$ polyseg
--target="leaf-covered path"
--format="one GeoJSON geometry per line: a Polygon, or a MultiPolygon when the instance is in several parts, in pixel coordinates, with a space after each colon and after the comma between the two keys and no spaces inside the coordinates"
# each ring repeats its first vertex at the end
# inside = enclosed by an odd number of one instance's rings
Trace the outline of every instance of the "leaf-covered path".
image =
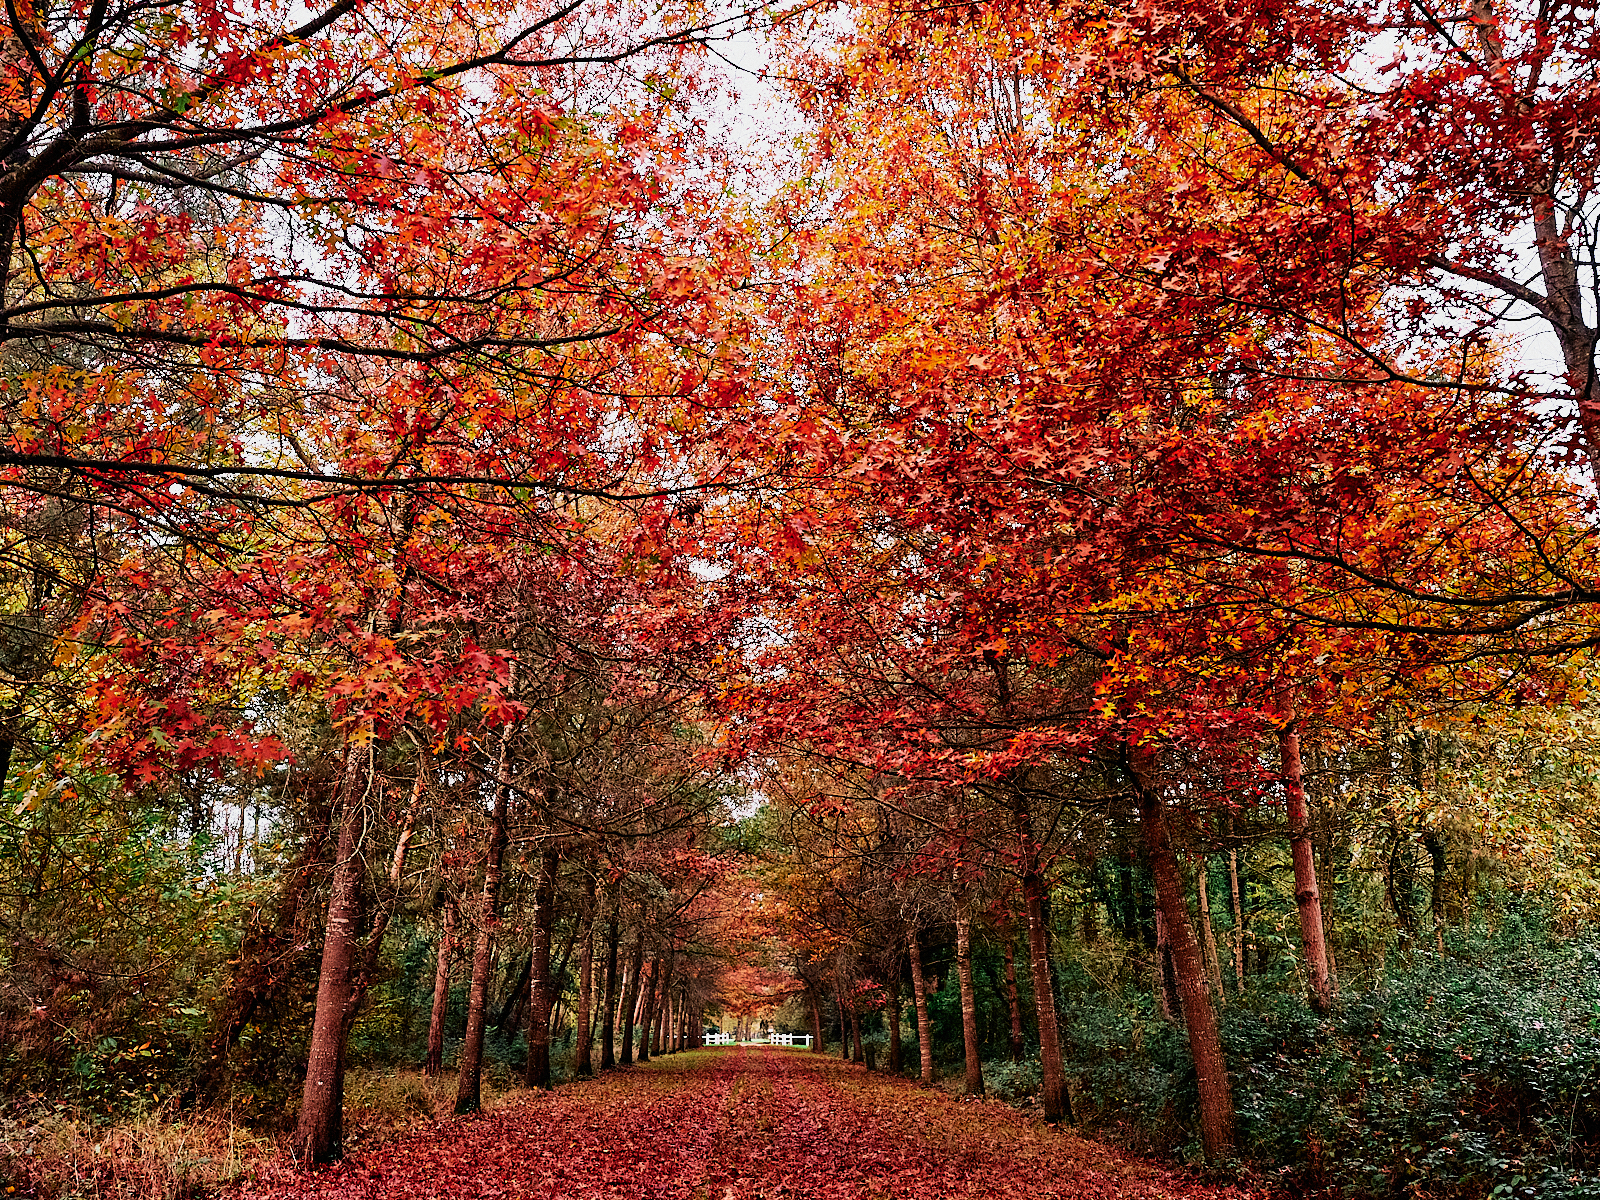
{"type": "Polygon", "coordinates": [[[241,1197],[420,1198],[535,1200],[581,1197],[651,1200],[876,1200],[889,1197],[1152,1198],[1236,1195],[1209,1188],[1048,1127],[995,1102],[962,1103],[907,1081],[872,1075],[824,1056],[772,1048],[738,1047],[675,1055],[506,1105],[493,1113],[435,1125],[332,1168],[258,1183],[236,1194],[241,1197]]]}

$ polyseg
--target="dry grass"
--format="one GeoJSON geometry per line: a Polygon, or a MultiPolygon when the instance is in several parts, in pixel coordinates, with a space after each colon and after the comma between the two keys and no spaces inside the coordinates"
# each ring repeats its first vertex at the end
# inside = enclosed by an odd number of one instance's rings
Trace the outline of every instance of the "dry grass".
{"type": "MultiPolygon", "coordinates": [[[[51,1111],[0,1117],[0,1200],[197,1200],[224,1186],[257,1175],[282,1156],[282,1141],[234,1122],[226,1111],[191,1116],[160,1109],[107,1124],[71,1112],[51,1111]]],[[[416,1127],[451,1114],[457,1082],[453,1073],[431,1078],[409,1071],[353,1071],[346,1080],[346,1146],[352,1150],[370,1148],[416,1127]]],[[[482,1100],[487,1111],[499,1107],[514,1084],[508,1075],[485,1069],[482,1100]]]]}
{"type": "Polygon", "coordinates": [[[189,1200],[216,1186],[242,1177],[272,1153],[272,1142],[230,1121],[224,1114],[182,1119],[160,1110],[106,1125],[60,1113],[0,1122],[0,1175],[8,1195],[66,1200],[189,1200]]]}

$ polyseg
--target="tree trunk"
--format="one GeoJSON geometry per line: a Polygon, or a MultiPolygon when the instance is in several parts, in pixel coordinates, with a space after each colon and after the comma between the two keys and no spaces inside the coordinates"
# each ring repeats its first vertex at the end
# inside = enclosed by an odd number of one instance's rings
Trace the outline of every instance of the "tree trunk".
{"type": "Polygon", "coordinates": [[[442,1057],[450,978],[450,960],[454,947],[456,912],[455,901],[446,901],[443,910],[443,925],[437,955],[434,991],[430,1019],[424,1073],[432,1077],[442,1072],[442,1057]]]}
{"type": "Polygon", "coordinates": [[[576,1016],[574,1078],[585,1078],[593,1075],[592,1052],[593,1031],[591,1010],[593,981],[593,933],[597,891],[597,878],[590,872],[586,889],[586,909],[581,918],[583,925],[580,935],[580,977],[578,991],[578,1006],[576,1016]]]}
{"type": "Polygon", "coordinates": [[[1130,943],[1140,940],[1139,913],[1134,889],[1132,852],[1119,856],[1116,873],[1117,877],[1120,915],[1117,923],[1121,934],[1130,943]]]}
{"type": "Polygon", "coordinates": [[[671,1004],[671,990],[674,982],[675,950],[673,939],[668,939],[664,972],[658,994],[654,1053],[670,1052],[667,1047],[668,1041],[667,1035],[671,1004]]]}
{"type": "Polygon", "coordinates": [[[368,751],[347,749],[343,777],[340,833],[326,921],[326,930],[303,1096],[294,1142],[294,1154],[305,1164],[331,1162],[342,1155],[342,1092],[347,1016],[358,947],[358,931],[363,915],[362,885],[364,870],[361,853],[367,821],[368,751]]]}
{"type": "Polygon", "coordinates": [[[1154,755],[1148,748],[1129,747],[1128,766],[1138,804],[1141,826],[1155,885],[1157,901],[1164,920],[1197,1079],[1202,1145],[1207,1158],[1215,1162],[1228,1156],[1233,1148],[1235,1115],[1226,1065],[1222,1052],[1215,1008],[1205,979],[1201,953],[1190,922],[1175,852],[1171,843],[1161,798],[1156,788],[1154,755]]]}
{"type": "Polygon", "coordinates": [[[814,1053],[823,1053],[823,1028],[821,1006],[817,988],[809,988],[812,1012],[813,1044],[812,1049],[814,1053]]]}
{"type": "Polygon", "coordinates": [[[1023,1023],[1015,968],[1014,937],[1008,928],[1005,944],[1005,969],[1006,991],[1010,1019],[1009,1048],[1011,1061],[1015,1064],[1021,1062],[1024,1040],[1023,1023]]]}
{"type": "MultiPolygon", "coordinates": [[[[1230,939],[1237,993],[1242,996],[1246,989],[1246,971],[1244,955],[1244,917],[1237,847],[1230,847],[1228,855],[1229,865],[1229,880],[1233,922],[1230,939]]],[[[1230,835],[1232,822],[1230,818],[1230,835]]]]}
{"type": "Polygon", "coordinates": [[[1444,906],[1447,857],[1443,840],[1435,830],[1426,830],[1423,835],[1423,844],[1429,855],[1431,874],[1431,889],[1430,906],[1438,952],[1442,955],[1445,950],[1443,931],[1445,920],[1444,906]]]}
{"type": "Polygon", "coordinates": [[[888,1069],[891,1074],[898,1076],[903,1068],[902,1060],[901,1021],[902,1011],[901,976],[897,960],[889,993],[889,1005],[887,1015],[889,1027],[888,1058],[888,1069]]]}
{"type": "Polygon", "coordinates": [[[1295,884],[1295,897],[1298,908],[1303,949],[1310,979],[1311,1005],[1320,1014],[1331,1009],[1334,990],[1326,949],[1319,890],[1309,829],[1308,803],[1303,784],[1303,772],[1299,733],[1291,710],[1291,722],[1279,732],[1279,739],[1295,884]]]}
{"type": "Polygon", "coordinates": [[[509,1031],[514,1035],[515,1031],[523,1022],[530,1004],[530,987],[533,977],[533,955],[524,957],[511,987],[506,991],[505,998],[494,1018],[489,1024],[503,1036],[509,1031]]]}
{"type": "Polygon", "coordinates": [[[547,1089],[551,1083],[550,1020],[553,1001],[551,967],[551,948],[554,931],[555,904],[554,899],[556,879],[560,861],[560,851],[554,848],[546,848],[541,855],[535,891],[529,998],[528,1047],[524,1070],[524,1081],[527,1086],[547,1089]]]}
{"type": "Polygon", "coordinates": [[[638,1056],[638,1061],[642,1063],[649,1061],[651,1054],[650,1044],[652,1031],[655,1023],[655,1009],[662,965],[662,957],[658,938],[655,952],[652,956],[644,998],[638,1056]]]}
{"type": "Polygon", "coordinates": [[[934,1072],[931,1027],[927,1006],[926,983],[923,973],[917,933],[913,928],[907,935],[909,966],[913,989],[914,1010],[918,1034],[920,1065],[920,1080],[924,1087],[933,1086],[934,1072]]]}
{"type": "Polygon", "coordinates": [[[458,1091],[454,1109],[457,1115],[478,1112],[481,1106],[481,1071],[488,981],[494,952],[494,932],[507,836],[507,812],[510,795],[510,768],[509,757],[512,732],[509,727],[503,732],[486,854],[483,885],[478,914],[479,927],[475,945],[468,1001],[467,1022],[458,1064],[458,1091]]]}
{"type": "Polygon", "coordinates": [[[1177,1022],[1181,1010],[1181,1002],[1178,995],[1170,946],[1164,912],[1158,907],[1155,916],[1157,942],[1155,956],[1155,992],[1162,1017],[1169,1022],[1177,1022]]]}
{"type": "Polygon", "coordinates": [[[1207,970],[1219,1004],[1225,1001],[1218,949],[1211,913],[1209,893],[1209,867],[1206,855],[1199,855],[1197,861],[1196,885],[1207,970]]]}
{"type": "Polygon", "coordinates": [[[618,986],[620,928],[619,923],[620,896],[617,886],[613,883],[606,932],[605,1006],[603,1011],[601,1041],[601,1069],[610,1069],[616,1065],[615,1050],[615,1026],[618,986]]]}
{"type": "Polygon", "coordinates": [[[862,1041],[859,1011],[853,1000],[850,1006],[850,1027],[853,1046],[851,1061],[856,1064],[861,1064],[865,1062],[862,1041]]]}
{"type": "Polygon", "coordinates": [[[836,962],[835,973],[836,1005],[842,1061],[849,1061],[850,1057],[849,1033],[842,970],[841,966],[836,962]]]}
{"type": "Polygon", "coordinates": [[[957,952],[956,957],[961,1009],[965,1060],[964,1090],[967,1095],[980,1096],[985,1094],[977,1024],[977,1007],[973,984],[970,938],[970,918],[964,898],[957,900],[955,918],[957,938],[957,952]]]}
{"type": "Polygon", "coordinates": [[[1041,1101],[1046,1121],[1071,1120],[1065,1082],[1064,1065],[1061,1053],[1049,956],[1048,931],[1045,916],[1045,882],[1038,868],[1035,852],[1030,848],[1022,880],[1027,915],[1031,976],[1035,998],[1036,1017],[1040,1043],[1041,1069],[1041,1101]]]}
{"type": "Polygon", "coordinates": [[[631,1065],[634,1060],[634,1035],[637,1003],[641,996],[641,977],[644,961],[644,936],[642,927],[636,936],[632,962],[629,974],[630,982],[623,1004],[624,1017],[621,1053],[621,1062],[625,1065],[631,1065]]]}

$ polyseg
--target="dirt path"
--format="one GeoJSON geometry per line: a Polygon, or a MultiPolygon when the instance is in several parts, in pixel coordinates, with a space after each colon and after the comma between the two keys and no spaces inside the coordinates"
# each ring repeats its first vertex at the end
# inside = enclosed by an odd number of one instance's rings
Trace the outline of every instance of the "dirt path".
{"type": "Polygon", "coordinates": [[[960,1103],[907,1081],[867,1074],[831,1058],[779,1048],[729,1047],[671,1056],[507,1105],[492,1114],[441,1123],[326,1170],[260,1181],[234,1196],[385,1200],[389,1197],[527,1200],[604,1197],[620,1200],[941,1200],[947,1196],[1028,1200],[1229,1196],[1038,1123],[998,1103],[960,1103]]]}

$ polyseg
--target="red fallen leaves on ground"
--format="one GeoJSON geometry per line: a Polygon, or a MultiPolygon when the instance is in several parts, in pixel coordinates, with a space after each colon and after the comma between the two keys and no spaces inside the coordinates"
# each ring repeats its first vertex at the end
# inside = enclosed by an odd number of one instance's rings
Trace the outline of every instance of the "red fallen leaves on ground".
{"type": "Polygon", "coordinates": [[[1244,1197],[1238,1189],[1210,1187],[1040,1124],[999,1103],[961,1103],[939,1093],[803,1052],[745,1047],[671,1056],[555,1092],[535,1094],[490,1114],[444,1122],[327,1169],[276,1174],[231,1193],[233,1200],[378,1200],[392,1196],[431,1200],[554,1200],[601,1197],[611,1200],[926,1200],[949,1197],[1085,1200],[1244,1197]]]}

